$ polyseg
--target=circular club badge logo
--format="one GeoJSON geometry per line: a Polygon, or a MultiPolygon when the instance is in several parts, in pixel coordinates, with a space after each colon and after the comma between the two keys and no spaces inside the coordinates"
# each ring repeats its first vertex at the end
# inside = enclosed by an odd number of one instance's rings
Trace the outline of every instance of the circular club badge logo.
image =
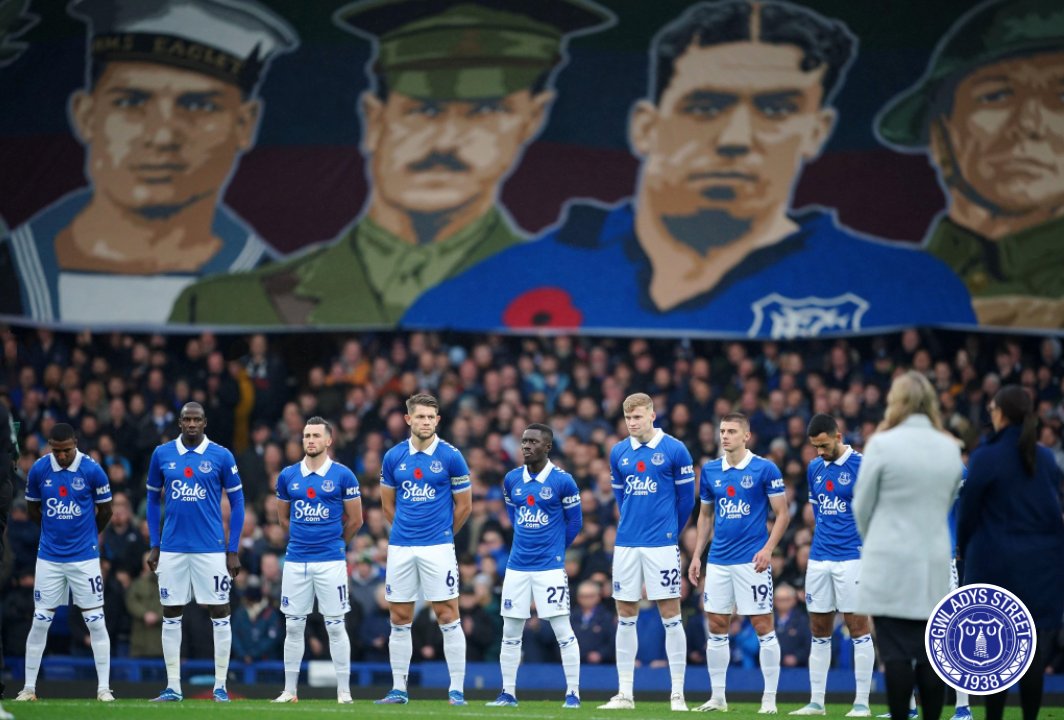
{"type": "Polygon", "coordinates": [[[1032,662],[1037,640],[1032,615],[1022,602],[1008,590],[991,584],[972,584],[953,590],[939,602],[928,621],[925,631],[925,649],[933,667],[943,681],[958,691],[979,695],[992,694],[1009,688],[1020,679],[1032,662]]]}

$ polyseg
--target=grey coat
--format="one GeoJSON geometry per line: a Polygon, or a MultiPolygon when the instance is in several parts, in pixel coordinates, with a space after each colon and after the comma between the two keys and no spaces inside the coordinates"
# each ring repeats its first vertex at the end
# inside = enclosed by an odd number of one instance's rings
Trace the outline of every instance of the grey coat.
{"type": "Polygon", "coordinates": [[[858,530],[863,539],[858,613],[916,620],[927,620],[936,605],[950,590],[952,549],[947,516],[960,487],[963,470],[959,446],[950,436],[935,429],[923,414],[911,416],[894,428],[875,434],[866,445],[855,489],[853,508],[858,530]]]}

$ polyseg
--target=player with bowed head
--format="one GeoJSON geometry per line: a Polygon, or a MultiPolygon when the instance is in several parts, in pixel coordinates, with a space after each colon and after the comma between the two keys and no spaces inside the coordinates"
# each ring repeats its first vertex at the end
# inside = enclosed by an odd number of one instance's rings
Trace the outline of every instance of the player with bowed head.
{"type": "Polygon", "coordinates": [[[567,687],[563,708],[570,709],[580,708],[579,687],[580,649],[570,621],[570,597],[568,579],[564,567],[565,551],[580,532],[583,522],[579,490],[572,476],[554,466],[548,458],[553,442],[553,432],[547,424],[531,423],[522,434],[521,449],[526,465],[508,472],[503,481],[506,509],[515,532],[503,583],[501,612],[504,622],[500,661],[504,687],[497,699],[487,706],[516,707],[516,679],[521,657],[522,638],[525,622],[530,616],[531,601],[535,601],[538,616],[550,624],[558,641],[567,687]]]}
{"type": "Polygon", "coordinates": [[[273,703],[298,702],[297,685],[304,650],[306,622],[316,600],[327,630],[331,655],[337,678],[337,698],[340,705],[353,703],[350,688],[351,650],[344,617],[350,608],[346,554],[346,547],[362,525],[363,517],[359,484],[354,474],[348,467],[331,459],[328,452],[332,444],[332,427],[323,417],[315,416],[307,420],[303,432],[304,459],[281,470],[277,483],[278,513],[281,526],[290,535],[282,574],[281,609],[286,619],[286,635],[284,644],[285,688],[273,703]]]}
{"type": "Polygon", "coordinates": [[[107,474],[95,461],[77,449],[77,440],[73,426],[57,422],[49,433],[50,453],[35,462],[28,473],[26,495],[29,515],[41,528],[34,587],[34,614],[26,645],[24,687],[15,698],[16,702],[37,701],[36,682],[49,631],[58,607],[66,604],[71,594],[86,623],[98,676],[97,700],[109,703],[115,699],[109,687],[110,645],[103,610],[104,597],[98,537],[111,518],[111,492],[107,474]]]}
{"type": "Polygon", "coordinates": [[[701,508],[698,516],[696,545],[689,569],[689,581],[697,586],[701,575],[701,559],[712,532],[713,540],[707,562],[703,599],[709,627],[706,656],[712,691],[711,697],[698,711],[726,711],[726,673],[730,658],[728,630],[733,609],[750,620],[760,640],[760,664],[764,680],[764,691],[759,714],[777,714],[776,698],[781,656],[773,619],[773,582],[770,558],[790,522],[782,475],[774,464],[746,449],[750,438],[749,420],[741,413],[729,413],[722,418],[719,431],[724,457],[703,464],[700,477],[701,508]],[[771,532],[766,527],[770,506],[775,516],[771,532]]]}
{"type": "Polygon", "coordinates": [[[831,663],[831,644],[836,612],[842,612],[853,643],[856,693],[852,708],[846,717],[870,717],[869,696],[875,656],[869,616],[855,613],[860,575],[860,556],[862,543],[852,511],[852,502],[862,455],[844,443],[836,419],[827,414],[815,414],[807,426],[807,435],[818,456],[809,463],[807,474],[810,503],[814,511],[815,527],[809,559],[805,585],[812,640],[809,662],[811,697],[809,705],[789,713],[797,716],[826,714],[825,703],[827,673],[831,663]]]}
{"type": "Polygon", "coordinates": [[[420,592],[432,606],[442,632],[445,657],[450,675],[448,698],[451,705],[465,705],[464,688],[466,661],[466,642],[459,615],[459,575],[453,539],[469,517],[472,507],[469,468],[460,451],[438,437],[436,431],[440,419],[438,400],[430,394],[418,393],[407,399],[405,420],[411,429],[411,438],[391,448],[383,457],[381,471],[381,497],[384,513],[391,526],[386,572],[385,593],[390,606],[391,626],[389,653],[393,676],[393,688],[377,704],[408,704],[407,681],[412,650],[411,630],[415,603],[420,592]]]}

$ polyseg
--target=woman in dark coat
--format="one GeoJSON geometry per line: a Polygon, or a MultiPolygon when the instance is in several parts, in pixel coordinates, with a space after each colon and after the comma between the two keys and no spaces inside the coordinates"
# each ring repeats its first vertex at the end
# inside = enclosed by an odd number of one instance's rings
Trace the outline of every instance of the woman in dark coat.
{"type": "MultiPolygon", "coordinates": [[[[1037,423],[1029,394],[1017,385],[1002,387],[988,406],[995,433],[971,455],[968,479],[961,492],[958,522],[958,555],[964,565],[964,584],[987,583],[998,585],[1016,594],[1033,614],[1039,642],[1034,661],[1019,683],[1024,720],[1036,720],[1041,703],[1046,656],[1064,615],[1064,521],[1061,514],[1060,492],[1063,475],[1049,450],[1036,444],[1037,423]]],[[[987,720],[1001,720],[1004,711],[1006,691],[986,697],[987,720]]]]}

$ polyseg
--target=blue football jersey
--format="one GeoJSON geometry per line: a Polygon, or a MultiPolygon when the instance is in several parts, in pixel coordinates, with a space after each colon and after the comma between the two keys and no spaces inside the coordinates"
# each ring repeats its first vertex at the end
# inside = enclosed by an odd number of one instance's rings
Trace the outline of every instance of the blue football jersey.
{"type": "Polygon", "coordinates": [[[849,447],[839,458],[827,464],[819,457],[810,462],[807,473],[809,500],[814,510],[815,530],[809,558],[813,560],[842,561],[858,559],[860,555],[862,540],[858,532],[852,510],[854,490],[862,455],[849,447]]]}
{"type": "Polygon", "coordinates": [[[99,557],[98,536],[95,517],[95,504],[111,501],[112,497],[107,476],[101,467],[87,455],[77,452],[73,461],[67,468],[61,468],[51,453],[35,461],[28,474],[25,500],[41,503],[42,519],[38,557],[53,562],[77,562],[99,557]]]}
{"type": "Polygon", "coordinates": [[[610,454],[612,489],[623,494],[615,545],[625,547],[658,547],[678,544],[679,530],[677,526],[677,509],[679,505],[679,492],[693,492],[694,473],[692,457],[682,442],[658,428],[650,441],[643,445],[631,437],[616,444],[610,454]]]}
{"type": "Polygon", "coordinates": [[[514,529],[512,547],[507,564],[507,570],[536,571],[564,568],[566,529],[569,516],[581,513],[579,489],[571,475],[559,469],[548,461],[545,467],[533,478],[525,467],[512,470],[505,476],[503,484],[505,503],[513,509],[514,529]]]}
{"type": "Polygon", "coordinates": [[[296,562],[315,562],[344,560],[346,556],[343,534],[344,503],[360,498],[359,484],[353,472],[344,465],[328,459],[318,471],[310,471],[304,461],[285,467],[278,476],[276,492],[278,499],[290,504],[290,532],[286,559],[296,562]]]}
{"type": "Polygon", "coordinates": [[[700,494],[703,513],[711,506],[715,512],[713,536],[708,561],[721,565],[752,563],[755,554],[768,542],[769,534],[766,525],[770,505],[769,497],[784,494],[784,483],[780,472],[774,463],[748,451],[744,459],[737,466],[730,466],[724,457],[704,463],[701,471],[700,494]]]}
{"type": "Polygon", "coordinates": [[[159,446],[153,451],[148,470],[147,491],[161,493],[165,515],[160,545],[162,551],[188,553],[225,552],[227,548],[221,510],[221,495],[223,490],[230,495],[242,492],[242,485],[234,457],[228,449],[210,441],[205,437],[196,448],[186,448],[179,438],[159,446]]]}
{"type": "Polygon", "coordinates": [[[456,448],[436,437],[425,451],[415,451],[410,441],[402,442],[393,447],[386,453],[382,462],[381,484],[395,489],[395,519],[392,525],[389,544],[403,546],[427,546],[453,542],[454,505],[452,495],[470,491],[470,473],[465,460],[456,448]]]}

